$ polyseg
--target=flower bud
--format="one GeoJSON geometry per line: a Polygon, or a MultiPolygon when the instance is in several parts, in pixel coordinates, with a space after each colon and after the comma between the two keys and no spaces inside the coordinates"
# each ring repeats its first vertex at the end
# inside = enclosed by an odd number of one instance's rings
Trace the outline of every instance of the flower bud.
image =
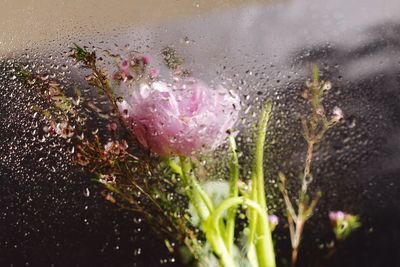
{"type": "Polygon", "coordinates": [[[339,121],[343,118],[343,111],[338,107],[334,107],[333,112],[333,114],[331,120],[333,123],[337,123],[339,121]]]}
{"type": "Polygon", "coordinates": [[[273,215],[268,215],[268,219],[270,227],[271,232],[274,231],[279,222],[279,218],[275,215],[271,214],[273,215]]]}
{"type": "Polygon", "coordinates": [[[329,217],[336,239],[341,240],[345,239],[346,238],[355,230],[360,227],[360,223],[358,218],[359,217],[354,215],[348,214],[342,211],[330,211],[329,213],[329,217]]]}
{"type": "Polygon", "coordinates": [[[327,91],[331,89],[332,87],[332,83],[328,81],[323,84],[322,89],[323,91],[327,91]]]}
{"type": "Polygon", "coordinates": [[[143,55],[142,58],[143,64],[147,65],[150,64],[150,57],[147,55],[143,55]]]}
{"type": "Polygon", "coordinates": [[[100,174],[99,177],[99,181],[102,183],[107,184],[114,185],[116,181],[116,176],[112,174],[100,174]]]}
{"type": "Polygon", "coordinates": [[[159,71],[157,68],[151,68],[149,72],[149,75],[151,79],[154,79],[158,77],[160,72],[159,71]]]}
{"type": "Polygon", "coordinates": [[[338,222],[344,220],[345,216],[345,213],[341,211],[330,211],[329,214],[329,218],[331,222],[332,226],[336,226],[338,222]]]}
{"type": "Polygon", "coordinates": [[[74,134],[74,127],[69,124],[68,123],[67,121],[63,121],[59,123],[56,123],[54,129],[56,134],[65,139],[71,138],[74,134]]]}

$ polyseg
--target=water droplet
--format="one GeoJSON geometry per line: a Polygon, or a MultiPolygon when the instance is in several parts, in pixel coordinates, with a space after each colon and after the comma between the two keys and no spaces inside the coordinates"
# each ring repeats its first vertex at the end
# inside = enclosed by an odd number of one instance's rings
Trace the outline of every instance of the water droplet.
{"type": "Polygon", "coordinates": [[[90,195],[90,193],[89,188],[85,188],[83,192],[83,194],[85,197],[89,197],[90,195]]]}

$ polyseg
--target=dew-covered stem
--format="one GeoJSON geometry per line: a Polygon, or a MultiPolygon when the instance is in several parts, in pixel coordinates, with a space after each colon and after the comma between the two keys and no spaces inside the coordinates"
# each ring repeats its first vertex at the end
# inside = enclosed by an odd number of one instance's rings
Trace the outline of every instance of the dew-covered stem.
{"type": "MultiPolygon", "coordinates": [[[[238,195],[239,166],[238,157],[236,150],[237,150],[235,139],[233,136],[229,136],[229,141],[231,152],[230,167],[229,194],[230,198],[237,197],[238,195]]],[[[234,206],[228,210],[226,222],[226,242],[227,248],[229,253],[232,253],[232,250],[234,242],[235,224],[237,208],[234,206]]]]}

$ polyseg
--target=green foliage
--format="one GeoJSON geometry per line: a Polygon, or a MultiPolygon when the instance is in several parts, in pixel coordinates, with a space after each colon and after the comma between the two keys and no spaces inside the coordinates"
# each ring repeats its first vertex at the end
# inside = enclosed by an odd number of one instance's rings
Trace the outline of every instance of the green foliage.
{"type": "Polygon", "coordinates": [[[70,50],[72,52],[71,57],[75,58],[77,62],[82,62],[88,67],[89,67],[96,63],[96,55],[95,51],[90,52],[85,48],[83,48],[74,43],[74,47],[71,47],[70,50]]]}
{"type": "Polygon", "coordinates": [[[28,70],[26,70],[21,67],[20,66],[17,70],[16,74],[17,78],[21,79],[22,81],[26,82],[33,79],[33,73],[28,70]]]}

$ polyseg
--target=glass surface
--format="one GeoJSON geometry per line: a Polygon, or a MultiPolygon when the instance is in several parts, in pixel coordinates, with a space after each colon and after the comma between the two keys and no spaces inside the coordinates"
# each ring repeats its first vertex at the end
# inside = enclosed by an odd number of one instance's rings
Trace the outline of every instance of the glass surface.
{"type": "MultiPolygon", "coordinates": [[[[13,1],[1,0],[0,5],[0,258],[0,266],[179,266],[174,258],[138,215],[119,209],[104,200],[101,188],[68,158],[68,143],[53,139],[41,139],[37,132],[39,120],[32,114],[31,106],[40,101],[33,91],[15,79],[15,67],[29,63],[28,68],[53,73],[66,84],[84,85],[84,71],[75,67],[69,56],[69,48],[75,43],[94,49],[101,55],[137,50],[153,56],[156,64],[162,64],[157,56],[164,47],[173,47],[184,58],[188,68],[200,78],[211,83],[223,83],[239,91],[243,104],[242,131],[248,133],[259,111],[257,103],[271,97],[275,104],[270,148],[266,163],[267,192],[275,199],[279,198],[276,173],[281,170],[293,172],[300,166],[304,148],[299,120],[302,107],[299,101],[304,82],[310,76],[312,64],[317,64],[324,79],[333,82],[332,94],[326,99],[328,107],[340,106],[345,114],[344,122],[327,134],[316,155],[314,190],[320,188],[323,194],[315,214],[306,227],[299,266],[322,266],[323,250],[331,244],[332,236],[327,215],[330,210],[345,210],[360,215],[363,226],[339,247],[328,266],[397,266],[400,247],[400,2],[396,0],[375,1],[369,0],[225,1],[121,1],[117,4],[112,1],[13,1]]],[[[288,230],[284,223],[283,202],[277,200],[272,207],[283,221],[275,233],[278,258],[288,258],[290,249],[288,230]]],[[[105,60],[102,64],[107,68],[112,62],[105,60]]],[[[245,147],[245,140],[238,145],[245,147]]]]}

